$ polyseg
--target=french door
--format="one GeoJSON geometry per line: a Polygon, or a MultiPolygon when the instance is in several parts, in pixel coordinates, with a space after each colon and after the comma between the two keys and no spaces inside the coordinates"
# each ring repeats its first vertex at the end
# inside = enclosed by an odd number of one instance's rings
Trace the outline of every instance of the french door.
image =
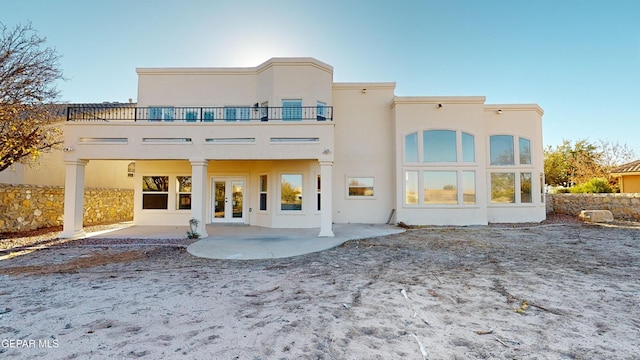
{"type": "Polygon", "coordinates": [[[245,180],[242,178],[228,177],[216,177],[212,179],[212,222],[245,222],[245,208],[244,204],[245,192],[245,180]]]}

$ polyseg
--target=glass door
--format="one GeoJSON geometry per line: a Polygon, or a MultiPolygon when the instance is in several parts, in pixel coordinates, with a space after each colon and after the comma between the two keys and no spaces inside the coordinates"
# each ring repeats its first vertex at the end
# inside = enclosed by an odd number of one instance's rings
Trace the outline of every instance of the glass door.
{"type": "Polygon", "coordinates": [[[244,222],[244,180],[233,178],[214,178],[212,182],[212,212],[213,222],[244,222]]]}

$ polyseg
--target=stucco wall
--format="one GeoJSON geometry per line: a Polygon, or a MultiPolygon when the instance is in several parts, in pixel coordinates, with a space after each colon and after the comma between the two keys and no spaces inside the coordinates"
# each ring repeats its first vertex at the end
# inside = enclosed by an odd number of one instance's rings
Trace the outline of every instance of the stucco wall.
{"type": "Polygon", "coordinates": [[[640,221],[640,193],[621,193],[619,194],[547,194],[547,213],[554,213],[572,215],[577,216],[581,210],[609,210],[613,213],[614,219],[621,220],[640,221]]]}
{"type": "MultiPolygon", "coordinates": [[[[55,186],[10,185],[6,184],[0,184],[0,232],[10,232],[24,230],[30,230],[45,227],[62,225],[63,221],[64,199],[64,188],[55,186]]],[[[94,225],[104,223],[112,223],[122,221],[131,221],[133,217],[133,190],[126,189],[86,188],[84,202],[84,225],[94,225]]]]}
{"type": "Polygon", "coordinates": [[[633,193],[640,192],[640,175],[627,175],[621,178],[621,191],[625,193],[633,193]]]}

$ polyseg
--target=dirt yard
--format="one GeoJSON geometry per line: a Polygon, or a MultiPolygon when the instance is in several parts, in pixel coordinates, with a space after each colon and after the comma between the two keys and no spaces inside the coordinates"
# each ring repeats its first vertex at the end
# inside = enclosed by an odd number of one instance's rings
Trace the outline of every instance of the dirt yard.
{"type": "Polygon", "coordinates": [[[97,240],[62,244],[0,261],[0,356],[4,358],[89,359],[117,358],[262,359],[638,359],[640,354],[640,223],[591,225],[572,222],[526,226],[442,227],[409,230],[403,234],[350,242],[331,250],[288,259],[253,261],[210,260],[192,257],[185,250],[185,240],[169,241],[167,246],[144,244],[111,244],[97,240]]]}

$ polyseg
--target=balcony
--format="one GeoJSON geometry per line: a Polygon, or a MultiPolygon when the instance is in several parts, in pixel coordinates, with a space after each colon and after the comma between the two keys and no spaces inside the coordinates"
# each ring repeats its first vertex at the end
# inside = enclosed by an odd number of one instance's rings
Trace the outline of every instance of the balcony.
{"type": "Polygon", "coordinates": [[[169,106],[159,107],[136,107],[125,104],[105,104],[103,105],[79,106],[69,106],[67,110],[67,121],[76,122],[113,122],[117,121],[126,122],[182,122],[195,123],[258,122],[281,121],[333,121],[333,106],[271,107],[261,107],[257,104],[252,107],[173,107],[169,106]]]}
{"type": "Polygon", "coordinates": [[[137,107],[132,104],[106,104],[98,106],[92,105],[69,106],[64,130],[65,148],[72,149],[65,152],[65,159],[134,159],[165,160],[198,158],[222,160],[249,160],[318,159],[333,160],[334,124],[332,120],[332,106],[296,107],[137,107]]]}

